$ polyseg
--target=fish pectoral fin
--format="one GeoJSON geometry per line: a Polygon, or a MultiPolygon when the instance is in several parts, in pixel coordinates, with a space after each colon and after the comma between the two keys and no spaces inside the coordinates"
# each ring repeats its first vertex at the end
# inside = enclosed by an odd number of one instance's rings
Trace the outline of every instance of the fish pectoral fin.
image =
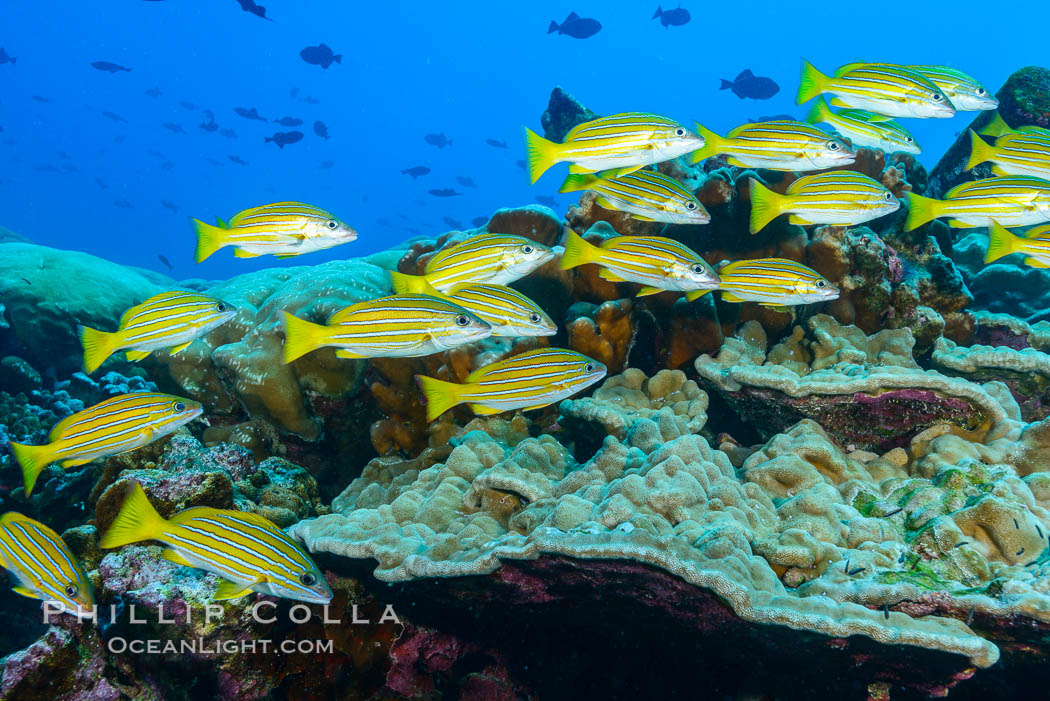
{"type": "Polygon", "coordinates": [[[1050,262],[1045,261],[1034,257],[1026,257],[1024,260],[1025,264],[1035,268],[1050,268],[1050,262]]]}
{"type": "Polygon", "coordinates": [[[212,599],[216,601],[238,599],[252,592],[251,585],[247,585],[223,579],[217,587],[212,599]]]}
{"type": "Polygon", "coordinates": [[[832,97],[829,103],[832,106],[837,107],[848,108],[852,106],[837,97],[832,97]]]}
{"type": "Polygon", "coordinates": [[[595,200],[596,203],[603,208],[614,211],[618,211],[616,207],[609,199],[602,195],[598,195],[595,200]]]}
{"type": "Polygon", "coordinates": [[[335,354],[338,358],[349,359],[359,359],[368,357],[345,349],[336,350],[335,354]]]}
{"type": "Polygon", "coordinates": [[[550,405],[550,403],[543,403],[541,404],[533,405],[521,408],[520,411],[530,411],[544,408],[550,405]]]}
{"type": "Polygon", "coordinates": [[[632,218],[640,221],[653,222],[659,221],[659,220],[646,216],[638,214],[632,213],[630,215],[632,218]]]}
{"type": "Polygon", "coordinates": [[[503,413],[505,410],[472,403],[473,404],[469,404],[470,409],[477,415],[484,416],[494,415],[503,413]]]}
{"type": "Polygon", "coordinates": [[[127,360],[131,362],[136,362],[141,360],[147,357],[152,351],[145,350],[147,351],[130,350],[126,350],[125,353],[127,360]]]}
{"type": "Polygon", "coordinates": [[[189,342],[172,347],[169,352],[169,355],[174,355],[186,349],[191,345],[192,341],[187,341],[189,342]]]}
{"type": "Polygon", "coordinates": [[[599,277],[608,281],[615,282],[628,282],[626,280],[610,270],[605,268],[601,268],[598,273],[599,277]]]}
{"type": "Polygon", "coordinates": [[[727,156],[727,163],[730,165],[743,168],[750,167],[741,161],[737,158],[733,156],[727,156]]]}
{"type": "Polygon", "coordinates": [[[808,221],[797,215],[791,214],[788,218],[789,223],[795,225],[804,226],[808,226],[814,224],[808,221]]]}
{"type": "Polygon", "coordinates": [[[948,222],[949,227],[954,228],[975,228],[979,225],[968,223],[958,219],[950,219],[948,222]]]}
{"type": "Polygon", "coordinates": [[[250,252],[240,248],[236,248],[234,251],[234,256],[238,258],[251,258],[258,257],[262,254],[254,253],[250,252]]]}
{"type": "Polygon", "coordinates": [[[39,598],[36,592],[27,587],[20,584],[13,587],[12,591],[22,596],[35,599],[39,598]]]}
{"type": "Polygon", "coordinates": [[[569,164],[569,172],[574,174],[587,173],[593,173],[599,171],[573,163],[569,164]]]}
{"type": "Polygon", "coordinates": [[[1011,174],[998,165],[992,164],[991,169],[992,173],[997,176],[1007,176],[1011,174]]]}
{"type": "Polygon", "coordinates": [[[653,286],[643,286],[636,294],[638,297],[651,295],[660,293],[666,291],[666,290],[653,286]]]}
{"type": "Polygon", "coordinates": [[[736,303],[740,303],[748,301],[744,299],[731,292],[724,291],[722,294],[723,301],[736,303]]]}
{"type": "Polygon", "coordinates": [[[713,290],[694,290],[688,291],[685,294],[687,301],[691,302],[696,300],[712,291],[713,290]]]}
{"type": "Polygon", "coordinates": [[[644,165],[638,165],[634,166],[628,166],[620,168],[610,171],[613,175],[613,177],[621,177],[638,171],[645,167],[644,165]]]}
{"type": "Polygon", "coordinates": [[[175,550],[171,548],[166,548],[161,552],[160,557],[163,559],[178,565],[192,567],[196,567],[196,566],[175,550]]]}
{"type": "Polygon", "coordinates": [[[95,459],[93,458],[86,459],[71,459],[60,462],[60,466],[64,469],[66,469],[90,463],[95,459]]]}

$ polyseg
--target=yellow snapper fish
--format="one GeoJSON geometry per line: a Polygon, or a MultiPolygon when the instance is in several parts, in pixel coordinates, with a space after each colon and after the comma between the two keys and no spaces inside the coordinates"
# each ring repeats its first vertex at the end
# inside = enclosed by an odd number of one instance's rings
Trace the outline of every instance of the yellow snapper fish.
{"type": "Polygon", "coordinates": [[[9,512],[0,516],[0,564],[19,580],[13,590],[20,595],[53,603],[60,611],[80,617],[94,616],[93,588],[82,567],[60,536],[46,525],[15,512],[9,512]]]}
{"type": "Polygon", "coordinates": [[[172,395],[157,393],[130,393],[116,396],[67,417],[54,426],[49,434],[47,444],[37,446],[11,442],[10,447],[23,472],[26,496],[30,495],[36,480],[45,467],[58,461],[63,470],[88,463],[95,459],[123,453],[149,444],[199,417],[204,411],[199,403],[172,395]]]}
{"type": "Polygon", "coordinates": [[[854,145],[878,148],[888,153],[897,152],[920,154],[921,148],[912,135],[905,129],[888,117],[859,109],[844,109],[837,112],[832,111],[823,98],[819,98],[813,105],[807,116],[807,121],[814,123],[824,123],[833,127],[836,132],[849,139],[854,145]]]}
{"type": "Polygon", "coordinates": [[[1050,268],[1050,225],[1044,225],[1032,228],[1020,236],[1014,235],[997,222],[993,221],[989,228],[989,246],[985,259],[985,263],[990,263],[1003,257],[1015,253],[1023,253],[1026,257],[1024,261],[1027,265],[1038,268],[1050,268]]]}
{"type": "Polygon", "coordinates": [[[942,90],[920,73],[900,66],[881,64],[853,63],[842,67],[831,77],[824,75],[808,62],[803,60],[802,78],[795,103],[802,104],[824,93],[835,95],[830,104],[837,107],[853,107],[892,117],[945,118],[953,116],[956,110],[942,90]]]}
{"type": "Polygon", "coordinates": [[[806,266],[791,260],[776,258],[734,261],[717,268],[721,281],[718,289],[722,291],[722,300],[730,302],[740,302],[751,301],[767,307],[778,308],[832,300],[839,297],[839,290],[817,272],[806,266]]]}
{"type": "Polygon", "coordinates": [[[491,336],[492,328],[471,312],[444,299],[420,294],[401,294],[357,303],[335,313],[321,326],[282,311],[285,335],[284,362],[289,363],[311,351],[327,346],[337,347],[336,356],[349,359],[372,357],[416,357],[429,355],[491,336]]]}
{"type": "Polygon", "coordinates": [[[1050,129],[1033,125],[1023,125],[1016,128],[1009,127],[998,111],[993,116],[992,120],[985,126],[978,130],[979,134],[986,136],[998,137],[1008,134],[1025,134],[1042,135],[1050,138],[1050,129]]]}
{"type": "Polygon", "coordinates": [[[592,120],[578,125],[568,132],[563,143],[551,142],[525,127],[530,182],[535,183],[544,172],[557,163],[570,162],[570,173],[614,171],[606,175],[621,176],[636,171],[645,166],[673,159],[703,146],[703,139],[673,120],[657,115],[645,113],[623,113],[592,120]]]}
{"type": "Polygon", "coordinates": [[[428,286],[446,293],[458,286],[466,284],[491,284],[506,285],[521,279],[556,257],[557,251],[522,236],[497,233],[484,233],[472,236],[461,242],[438,252],[428,260],[422,276],[405,275],[401,278],[404,292],[427,293],[428,286]]]}
{"type": "Polygon", "coordinates": [[[1050,134],[1023,133],[1005,134],[996,139],[994,145],[987,144],[975,131],[970,130],[971,152],[965,169],[971,169],[982,163],[992,162],[992,172],[997,175],[1025,175],[1050,180],[1050,134]]]}
{"type": "Polygon", "coordinates": [[[957,228],[986,227],[994,221],[1006,226],[1025,226],[1037,224],[1050,220],[1050,181],[1028,176],[997,177],[962,183],[950,189],[941,201],[908,193],[909,210],[904,230],[910,231],[936,218],[950,216],[949,226],[957,228]]]}
{"type": "Polygon", "coordinates": [[[272,254],[281,258],[301,255],[333,247],[357,239],[357,232],[332,214],[315,206],[298,202],[280,202],[239,211],[227,222],[219,221],[219,226],[214,226],[193,218],[197,235],[196,262],[201,262],[223,247],[235,246],[235,257],[246,258],[272,254]]]}
{"type": "Polygon", "coordinates": [[[332,600],[332,592],[319,569],[303,548],[269,520],[257,514],[207,507],[195,507],[178,512],[169,519],[160,516],[137,481],[133,482],[116,518],[99,542],[102,548],[112,548],[143,541],[159,541],[167,546],[160,556],[176,564],[204,570],[223,578],[212,599],[217,600],[235,599],[254,592],[311,603],[326,604],[332,600]]]}
{"type": "MultiPolygon", "coordinates": [[[[557,333],[557,326],[535,302],[516,290],[502,285],[469,284],[457,287],[448,295],[431,288],[425,294],[445,299],[471,312],[490,326],[492,336],[527,337],[549,336],[557,333]]],[[[406,286],[405,278],[410,277],[395,271],[390,271],[394,292],[402,293],[406,286]]]]}
{"type": "Polygon", "coordinates": [[[172,355],[185,349],[194,341],[226,322],[237,313],[232,305],[199,293],[175,291],[159,294],[129,309],[121,316],[117,331],[111,333],[84,326],[77,327],[84,350],[84,370],[90,374],[116,351],[126,349],[127,361],[139,361],[155,350],[168,349],[172,355]]]}
{"type": "Polygon", "coordinates": [[[469,375],[464,384],[447,382],[424,376],[415,376],[427,401],[427,420],[432,421],[456,405],[466,403],[476,415],[490,415],[518,409],[527,410],[539,409],[569,397],[600,380],[606,375],[607,369],[602,363],[574,351],[555,348],[544,348],[534,350],[482,367],[469,375]]]}
{"type": "Polygon", "coordinates": [[[712,268],[690,248],[673,239],[656,236],[618,236],[607,239],[599,246],[594,246],[571,230],[567,234],[565,251],[561,259],[561,268],[566,270],[589,263],[597,264],[603,268],[599,273],[602,278],[615,282],[632,282],[644,285],[636,296],[644,296],[666,291],[685,292],[687,300],[691,301],[701,296],[706,291],[717,288],[719,278],[712,268]]]}
{"type": "Polygon", "coordinates": [[[792,182],[783,195],[768,189],[755,179],[751,179],[751,198],[750,231],[754,235],[780,214],[790,213],[789,223],[805,226],[819,224],[848,226],[866,222],[896,211],[900,206],[900,201],[882,184],[863,174],[851,171],[833,171],[801,177],[792,182]]]}
{"type": "Polygon", "coordinates": [[[597,204],[606,209],[626,212],[638,220],[680,224],[704,224],[710,221],[710,215],[694,195],[676,180],[660,173],[646,170],[641,170],[619,177],[610,177],[605,174],[569,174],[558,191],[564,193],[591,189],[597,193],[597,204]]]}
{"type": "Polygon", "coordinates": [[[996,109],[999,104],[998,99],[991,95],[977,80],[965,73],[949,67],[934,65],[909,65],[904,67],[921,74],[941,89],[957,111],[980,111],[996,109]]]}
{"type": "Polygon", "coordinates": [[[691,157],[693,164],[718,154],[727,154],[729,163],[734,166],[789,171],[802,171],[819,170],[852,164],[855,160],[856,153],[846,142],[834,135],[806,123],[786,120],[745,124],[734,129],[724,138],[697,123],[696,130],[705,140],[704,147],[695,151],[691,157]]]}

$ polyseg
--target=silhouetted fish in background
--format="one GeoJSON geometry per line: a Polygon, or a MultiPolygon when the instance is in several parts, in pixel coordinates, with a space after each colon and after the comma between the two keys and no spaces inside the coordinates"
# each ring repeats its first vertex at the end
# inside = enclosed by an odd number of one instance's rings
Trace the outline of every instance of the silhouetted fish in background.
{"type": "Polygon", "coordinates": [[[662,6],[659,6],[651,19],[655,19],[659,18],[663,26],[667,28],[670,26],[682,26],[689,22],[691,18],[689,11],[679,6],[678,8],[666,11],[662,10],[662,6]]]}
{"type": "Polygon", "coordinates": [[[429,194],[436,197],[440,197],[444,198],[457,196],[461,196],[462,193],[460,193],[451,188],[445,188],[441,189],[432,189],[428,190],[429,194]]]}
{"type": "Polygon", "coordinates": [[[463,224],[457,220],[451,217],[445,216],[443,219],[444,223],[454,229],[461,230],[463,229],[463,224]]]}
{"type": "Polygon", "coordinates": [[[780,89],[776,82],[770,78],[755,76],[750,69],[745,69],[732,82],[722,78],[720,90],[731,89],[733,93],[742,99],[748,98],[758,100],[763,99],[769,99],[778,93],[780,89]]]}
{"type": "Polygon", "coordinates": [[[188,110],[192,111],[196,111],[199,109],[198,106],[193,103],[188,101],[183,100],[179,102],[179,105],[188,110]]]}
{"type": "Polygon", "coordinates": [[[16,57],[10,56],[4,48],[0,47],[0,65],[7,64],[7,63],[14,64],[16,63],[16,57]]]}
{"type": "Polygon", "coordinates": [[[41,103],[45,103],[49,102],[49,99],[45,97],[37,95],[32,95],[31,98],[36,101],[41,103]]]}
{"type": "Polygon", "coordinates": [[[229,161],[243,166],[247,166],[250,164],[237,155],[228,155],[227,157],[229,161]]]}
{"type": "Polygon", "coordinates": [[[516,166],[524,172],[529,173],[526,161],[522,160],[517,160],[515,163],[516,166]]]}
{"type": "Polygon", "coordinates": [[[214,158],[208,157],[207,162],[214,166],[223,166],[223,163],[214,158]]]}
{"type": "Polygon", "coordinates": [[[540,203],[552,208],[556,206],[556,202],[554,197],[549,195],[537,195],[536,200],[540,203]]]}
{"type": "Polygon", "coordinates": [[[491,138],[488,138],[484,141],[489,145],[496,148],[501,148],[505,149],[509,147],[506,141],[502,141],[491,138]]]}
{"type": "Polygon", "coordinates": [[[294,127],[299,126],[303,123],[302,119],[295,118],[290,116],[287,116],[277,120],[272,120],[272,122],[286,127],[294,127]]]}
{"type": "Polygon", "coordinates": [[[202,113],[206,116],[206,121],[201,123],[198,127],[207,132],[215,132],[220,128],[214,117],[214,113],[210,110],[205,109],[202,113]]]}
{"type": "Polygon", "coordinates": [[[161,200],[162,206],[170,211],[175,214],[177,214],[180,207],[176,204],[166,200],[161,200]]]}
{"type": "Polygon", "coordinates": [[[325,170],[332,168],[335,164],[335,162],[331,160],[325,160],[320,163],[319,166],[320,169],[325,170]]]}
{"type": "Polygon", "coordinates": [[[411,176],[414,180],[431,172],[430,168],[423,166],[415,166],[402,170],[400,173],[411,176]]]}
{"type": "Polygon", "coordinates": [[[163,161],[158,167],[164,170],[171,170],[173,167],[173,163],[170,161],[163,161]]]}
{"type": "Polygon", "coordinates": [[[421,235],[421,231],[418,228],[414,227],[407,227],[407,231],[416,235],[421,235]]]}
{"type": "Polygon", "coordinates": [[[173,270],[173,267],[169,260],[162,254],[158,254],[157,257],[159,261],[167,267],[168,271],[173,270]]]}
{"type": "Polygon", "coordinates": [[[89,64],[93,67],[101,71],[112,73],[121,72],[131,72],[131,69],[108,61],[96,61],[89,64]]]}
{"type": "Polygon", "coordinates": [[[185,134],[187,133],[181,125],[175,123],[167,122],[162,124],[162,126],[170,131],[174,133],[185,134]]]}
{"type": "Polygon", "coordinates": [[[163,154],[155,149],[149,149],[147,152],[148,154],[157,158],[162,159],[166,158],[163,154]]]}
{"type": "Polygon", "coordinates": [[[313,130],[316,135],[322,138],[327,141],[329,139],[329,135],[327,125],[323,121],[317,120],[313,124],[313,130]]]}
{"type": "Polygon", "coordinates": [[[480,216],[472,219],[471,223],[475,228],[483,226],[487,223],[489,218],[484,216],[480,216]]]}
{"type": "Polygon", "coordinates": [[[101,113],[106,117],[114,121],[127,123],[127,120],[121,116],[115,113],[109,111],[105,111],[101,113]]]}
{"type": "Polygon", "coordinates": [[[106,189],[109,187],[108,186],[104,181],[99,178],[95,178],[95,181],[98,186],[102,189],[106,189]]]}
{"type": "Polygon", "coordinates": [[[283,150],[284,146],[296,143],[303,139],[304,135],[302,132],[296,131],[292,131],[288,132],[277,132],[271,137],[267,137],[264,139],[264,143],[274,143],[283,150]]]}
{"type": "Polygon", "coordinates": [[[443,133],[432,133],[424,136],[424,141],[428,144],[435,146],[439,148],[443,148],[452,144],[452,141],[447,138],[443,133]]]}
{"type": "Polygon", "coordinates": [[[114,206],[124,209],[133,209],[134,205],[128,201],[123,199],[119,199],[114,201],[114,206]]]}
{"type": "Polygon", "coordinates": [[[473,181],[472,178],[465,176],[457,176],[456,181],[461,185],[465,187],[475,188],[476,190],[477,186],[473,181]]]}
{"type": "Polygon", "coordinates": [[[219,134],[226,138],[237,138],[237,134],[233,128],[219,128],[219,134]]]}
{"type": "Polygon", "coordinates": [[[80,168],[74,164],[70,163],[62,163],[62,170],[69,172],[80,172],[80,168]]]}
{"type": "Polygon", "coordinates": [[[323,43],[316,46],[309,46],[300,51],[300,57],[308,64],[321,66],[323,69],[327,69],[333,62],[341,64],[342,54],[335,54],[330,47],[323,43]]]}
{"type": "Polygon", "coordinates": [[[115,144],[119,144],[123,143],[126,138],[126,134],[120,134],[116,136],[115,136],[113,140],[114,145],[115,144]]]}
{"type": "Polygon", "coordinates": [[[548,30],[548,34],[556,32],[560,35],[567,35],[574,38],[583,39],[593,36],[602,28],[601,24],[596,20],[592,18],[583,18],[572,11],[560,26],[553,19],[550,23],[548,30]]]}
{"type": "Polygon", "coordinates": [[[308,104],[315,105],[320,104],[320,100],[312,96],[308,96],[303,99],[303,101],[308,104]]]}
{"type": "Polygon", "coordinates": [[[57,151],[56,154],[57,155],[64,160],[70,160],[70,156],[67,152],[63,151],[57,151]]]}
{"type": "Polygon", "coordinates": [[[268,120],[260,115],[259,115],[255,107],[249,108],[238,107],[234,108],[234,112],[238,115],[246,119],[267,122],[268,120]]]}
{"type": "Polygon", "coordinates": [[[59,168],[52,164],[39,164],[33,166],[33,169],[38,172],[59,172],[59,168]]]}
{"type": "Polygon", "coordinates": [[[243,10],[263,19],[273,21],[272,19],[266,16],[266,8],[255,3],[254,0],[237,0],[238,3],[243,10]]]}
{"type": "Polygon", "coordinates": [[[377,218],[376,221],[377,224],[384,227],[391,227],[391,223],[388,219],[382,218],[377,218]]]}
{"type": "Polygon", "coordinates": [[[154,87],[146,90],[145,93],[146,95],[152,98],[159,98],[163,94],[161,89],[158,87],[154,87]]]}
{"type": "Polygon", "coordinates": [[[766,115],[755,118],[749,118],[749,122],[753,123],[773,121],[796,121],[796,117],[788,114],[777,114],[773,115],[766,115]]]}
{"type": "Polygon", "coordinates": [[[298,95],[300,91],[301,90],[297,87],[293,86],[290,90],[290,94],[289,95],[291,99],[295,99],[298,95]]]}

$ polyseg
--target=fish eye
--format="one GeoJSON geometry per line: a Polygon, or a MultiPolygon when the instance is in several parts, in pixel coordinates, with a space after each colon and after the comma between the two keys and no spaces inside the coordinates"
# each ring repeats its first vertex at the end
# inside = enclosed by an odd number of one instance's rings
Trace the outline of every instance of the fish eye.
{"type": "Polygon", "coordinates": [[[938,93],[933,93],[931,96],[932,100],[936,102],[941,102],[944,98],[942,94],[938,93]]]}
{"type": "Polygon", "coordinates": [[[827,144],[827,148],[832,151],[836,151],[839,150],[839,145],[837,142],[833,141],[829,141],[827,144]]]}
{"type": "Polygon", "coordinates": [[[528,244],[526,244],[521,247],[521,251],[525,254],[530,254],[534,252],[535,248],[528,244]]]}
{"type": "Polygon", "coordinates": [[[981,96],[985,95],[986,93],[985,89],[978,87],[976,90],[976,95],[981,96]]]}
{"type": "Polygon", "coordinates": [[[908,137],[905,137],[905,142],[908,143],[912,143],[914,140],[914,138],[910,136],[906,136],[908,137]]]}
{"type": "Polygon", "coordinates": [[[458,315],[455,320],[455,322],[458,326],[463,327],[467,326],[469,323],[469,318],[465,315],[458,315]]]}
{"type": "Polygon", "coordinates": [[[686,203],[686,208],[691,211],[696,210],[697,206],[698,205],[694,202],[690,201],[686,203]]]}
{"type": "Polygon", "coordinates": [[[224,302],[219,302],[216,306],[216,310],[220,312],[226,311],[228,307],[227,306],[224,302]]]}
{"type": "Polygon", "coordinates": [[[328,220],[326,223],[327,228],[331,230],[335,230],[338,226],[338,223],[334,220],[328,220]]]}
{"type": "Polygon", "coordinates": [[[532,313],[529,317],[529,321],[532,323],[539,323],[541,320],[540,314],[532,313]]]}
{"type": "Polygon", "coordinates": [[[587,363],[585,366],[585,372],[592,372],[595,370],[595,366],[591,363],[587,363]]]}
{"type": "Polygon", "coordinates": [[[692,266],[691,271],[696,274],[701,274],[705,272],[705,270],[703,266],[699,264],[692,266]]]}
{"type": "Polygon", "coordinates": [[[686,129],[680,127],[675,130],[675,135],[678,137],[684,137],[686,133],[686,129]]]}
{"type": "Polygon", "coordinates": [[[305,572],[299,576],[299,582],[305,586],[313,586],[317,582],[316,578],[311,572],[305,572]]]}
{"type": "Polygon", "coordinates": [[[892,193],[888,192],[886,192],[884,196],[884,200],[885,199],[888,201],[892,199],[892,193]]]}
{"type": "Polygon", "coordinates": [[[181,402],[176,402],[174,405],[174,410],[177,412],[181,412],[185,411],[186,407],[185,403],[181,402]]]}
{"type": "Polygon", "coordinates": [[[817,281],[816,285],[818,288],[822,288],[826,286],[825,281],[821,280],[817,281]]]}
{"type": "Polygon", "coordinates": [[[64,592],[68,597],[72,598],[77,596],[79,590],[75,585],[69,584],[64,588],[64,592]]]}

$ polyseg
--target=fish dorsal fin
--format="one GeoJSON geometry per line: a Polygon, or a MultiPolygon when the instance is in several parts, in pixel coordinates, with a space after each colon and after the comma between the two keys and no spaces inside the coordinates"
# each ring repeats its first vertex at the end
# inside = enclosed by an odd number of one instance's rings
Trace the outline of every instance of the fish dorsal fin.
{"type": "Polygon", "coordinates": [[[862,66],[867,65],[863,62],[853,62],[844,65],[840,67],[833,73],[833,77],[840,77],[845,74],[862,66]]]}
{"type": "Polygon", "coordinates": [[[569,15],[567,17],[565,21],[565,23],[566,23],[579,19],[579,15],[573,11],[571,11],[569,15]]]}
{"type": "Polygon", "coordinates": [[[78,418],[77,414],[74,414],[62,420],[52,428],[48,435],[49,442],[50,441],[60,440],[62,434],[78,418]]]}
{"type": "Polygon", "coordinates": [[[751,79],[755,76],[750,69],[745,69],[736,77],[735,81],[746,80],[751,79]]]}
{"type": "Polygon", "coordinates": [[[121,315],[119,322],[119,327],[123,328],[125,324],[130,320],[131,316],[139,311],[137,308],[146,305],[160,303],[186,293],[179,291],[170,291],[157,294],[143,301],[143,302],[128,309],[121,315]]]}

